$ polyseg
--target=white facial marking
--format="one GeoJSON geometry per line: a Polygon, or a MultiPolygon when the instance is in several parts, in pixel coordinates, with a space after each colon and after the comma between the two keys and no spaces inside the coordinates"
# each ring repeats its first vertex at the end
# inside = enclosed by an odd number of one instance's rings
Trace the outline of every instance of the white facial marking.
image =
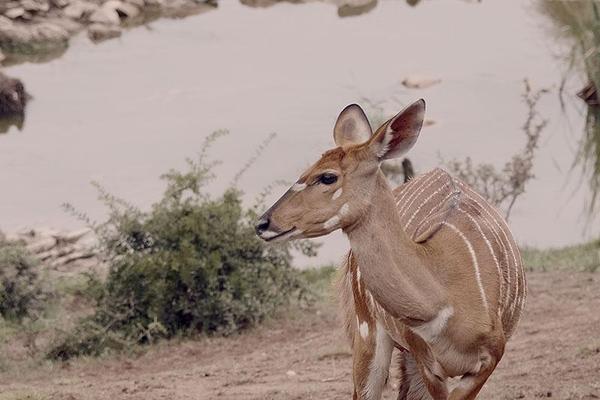
{"type": "Polygon", "coordinates": [[[266,231],[261,234],[261,237],[267,239],[277,236],[279,234],[276,232],[270,231],[266,231]]]}
{"type": "Polygon", "coordinates": [[[335,200],[340,197],[343,191],[342,188],[338,188],[340,189],[337,189],[334,193],[332,197],[332,200],[335,200]]]}
{"type": "Polygon", "coordinates": [[[360,336],[364,339],[366,339],[367,338],[369,334],[369,330],[368,323],[366,322],[362,322],[361,324],[360,322],[359,328],[360,336]]]}
{"type": "Polygon", "coordinates": [[[343,203],[345,204],[341,207],[339,212],[341,216],[343,216],[347,215],[349,211],[349,207],[348,203],[343,203]]]}
{"type": "Polygon", "coordinates": [[[452,306],[447,306],[438,312],[435,318],[419,326],[411,329],[420,336],[426,341],[430,341],[436,338],[442,331],[445,328],[450,317],[453,315],[454,311],[452,306]]]}
{"type": "Polygon", "coordinates": [[[325,229],[329,229],[338,225],[340,221],[340,217],[337,215],[335,215],[324,223],[323,226],[325,229]]]}
{"type": "Polygon", "coordinates": [[[298,192],[303,190],[307,187],[306,183],[295,183],[290,189],[291,191],[298,192]]]}

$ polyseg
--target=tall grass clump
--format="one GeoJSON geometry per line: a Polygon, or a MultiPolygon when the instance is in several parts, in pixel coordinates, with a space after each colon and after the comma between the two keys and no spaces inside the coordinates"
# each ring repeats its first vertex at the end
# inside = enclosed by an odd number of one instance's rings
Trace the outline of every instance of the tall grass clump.
{"type": "MultiPolygon", "coordinates": [[[[291,245],[269,245],[256,237],[253,226],[259,207],[247,209],[242,204],[240,191],[231,187],[215,199],[207,193],[206,184],[213,178],[212,163],[206,160],[209,145],[223,133],[218,132],[208,137],[198,158],[189,161],[186,171],[171,170],[163,176],[167,186],[161,199],[145,212],[108,193],[98,185],[101,199],[109,209],[109,218],[104,224],[91,224],[99,236],[110,266],[109,274],[98,295],[96,312],[49,352],[51,358],[65,359],[82,354],[100,354],[105,347],[121,349],[131,343],[149,343],[157,338],[201,333],[212,334],[228,334],[242,330],[262,320],[300,291],[302,285],[297,272],[291,268],[291,245]]],[[[305,253],[313,253],[313,247],[304,245],[305,253]]]]}
{"type": "Polygon", "coordinates": [[[5,241],[0,232],[0,316],[8,320],[19,321],[26,317],[30,317],[35,311],[39,309],[45,295],[38,272],[38,263],[27,251],[22,245],[5,241]]]}
{"type": "Polygon", "coordinates": [[[574,165],[582,167],[583,173],[588,176],[591,193],[588,206],[588,212],[595,212],[600,205],[598,201],[600,194],[600,99],[598,92],[600,85],[600,0],[561,0],[547,1],[541,0],[537,2],[539,11],[551,21],[554,35],[568,44],[569,51],[565,51],[563,57],[567,67],[564,74],[560,92],[561,96],[567,80],[573,75],[587,82],[586,86],[578,95],[585,100],[588,105],[586,111],[584,132],[579,145],[579,149],[574,165]]]}

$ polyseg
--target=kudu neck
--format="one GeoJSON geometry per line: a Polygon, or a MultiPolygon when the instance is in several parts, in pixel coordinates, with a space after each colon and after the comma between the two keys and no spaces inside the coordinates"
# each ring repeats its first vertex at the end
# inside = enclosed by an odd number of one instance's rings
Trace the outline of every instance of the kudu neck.
{"type": "Polygon", "coordinates": [[[416,251],[416,244],[406,233],[401,225],[395,198],[385,176],[379,170],[371,200],[361,217],[352,225],[344,229],[350,241],[354,254],[375,251],[382,251],[399,252],[403,257],[415,255],[416,251]]]}

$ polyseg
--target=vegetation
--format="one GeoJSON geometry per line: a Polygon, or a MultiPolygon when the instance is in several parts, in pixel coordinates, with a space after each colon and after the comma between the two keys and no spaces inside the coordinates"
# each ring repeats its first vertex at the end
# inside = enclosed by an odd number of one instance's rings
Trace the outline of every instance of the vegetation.
{"type": "MultiPolygon", "coordinates": [[[[208,147],[224,132],[217,132],[208,138],[197,160],[188,160],[188,171],[182,172],[173,170],[164,175],[167,187],[161,200],[146,213],[111,195],[98,186],[101,198],[109,209],[109,220],[101,224],[91,224],[99,236],[111,270],[98,292],[96,313],[82,321],[76,329],[55,345],[48,354],[50,358],[64,359],[83,354],[99,355],[107,348],[121,349],[132,343],[150,343],[158,338],[195,333],[228,334],[242,330],[260,321],[289,300],[292,295],[306,295],[299,274],[291,266],[291,244],[268,245],[255,236],[253,225],[259,208],[244,209],[238,189],[230,188],[220,197],[213,199],[204,190],[206,184],[213,176],[211,169],[214,164],[206,160],[208,147]]],[[[299,249],[308,255],[314,255],[315,247],[304,243],[299,249]]]]}
{"type": "Polygon", "coordinates": [[[588,81],[587,87],[590,93],[579,93],[588,104],[585,127],[575,164],[581,166],[584,172],[589,178],[589,185],[591,189],[591,195],[587,211],[594,212],[599,205],[598,199],[600,195],[600,112],[598,92],[600,85],[600,55],[598,51],[600,44],[600,0],[564,0],[546,1],[540,0],[537,8],[552,22],[554,35],[566,41],[569,49],[564,56],[568,66],[565,72],[560,92],[562,96],[566,82],[573,74],[588,81]]]}
{"type": "Polygon", "coordinates": [[[8,243],[0,238],[0,315],[5,319],[19,321],[35,312],[40,306],[44,296],[44,292],[38,274],[38,262],[28,253],[24,247],[19,244],[8,243]]]}
{"type": "Polygon", "coordinates": [[[533,248],[527,248],[522,249],[522,254],[525,266],[528,270],[535,271],[563,270],[576,271],[594,272],[600,269],[600,239],[583,244],[542,250],[533,248]]]}

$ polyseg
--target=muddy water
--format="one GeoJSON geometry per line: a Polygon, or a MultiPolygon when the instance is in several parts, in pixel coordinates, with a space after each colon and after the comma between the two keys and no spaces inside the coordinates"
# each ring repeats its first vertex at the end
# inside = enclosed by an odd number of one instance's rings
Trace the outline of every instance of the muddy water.
{"type": "MultiPolygon", "coordinates": [[[[439,165],[439,156],[449,158],[470,156],[476,161],[490,161],[500,166],[525,143],[521,128],[527,110],[520,99],[523,78],[529,77],[534,87],[558,87],[562,68],[554,56],[557,45],[540,26],[543,22],[532,7],[515,2],[424,2],[413,8],[400,1],[383,1],[368,13],[350,18],[339,18],[333,5],[318,3],[295,5],[285,3],[266,8],[250,8],[233,1],[223,1],[217,10],[183,20],[161,21],[128,32],[119,39],[92,46],[85,37],[75,38],[65,56],[44,64],[27,64],[9,68],[9,73],[24,80],[33,97],[21,132],[14,128],[0,136],[0,229],[12,230],[27,226],[73,227],[80,223],[63,213],[60,204],[67,201],[98,219],[104,212],[89,181],[96,180],[112,192],[145,207],[155,200],[165,185],[156,177],[170,168],[183,166],[184,157],[194,155],[209,132],[226,127],[231,134],[217,143],[212,154],[224,162],[217,170],[219,178],[211,188],[218,194],[253,153],[253,148],[273,131],[279,134],[239,183],[249,201],[265,186],[278,179],[294,180],[319,154],[333,145],[331,131],[336,115],[346,104],[368,98],[390,115],[408,102],[423,96],[428,101],[428,117],[437,123],[425,129],[411,157],[420,171],[439,165]],[[443,83],[424,90],[408,90],[401,85],[402,78],[415,73],[441,78],[443,83]]],[[[541,246],[567,244],[585,240],[595,231],[584,229],[583,205],[586,192],[567,180],[583,121],[581,105],[568,99],[566,115],[560,108],[557,96],[551,93],[542,103],[539,110],[551,121],[543,137],[535,169],[536,179],[514,209],[511,224],[520,243],[541,246]]],[[[336,261],[346,246],[344,238],[339,235],[327,239],[318,261],[298,261],[303,264],[336,261]]]]}

